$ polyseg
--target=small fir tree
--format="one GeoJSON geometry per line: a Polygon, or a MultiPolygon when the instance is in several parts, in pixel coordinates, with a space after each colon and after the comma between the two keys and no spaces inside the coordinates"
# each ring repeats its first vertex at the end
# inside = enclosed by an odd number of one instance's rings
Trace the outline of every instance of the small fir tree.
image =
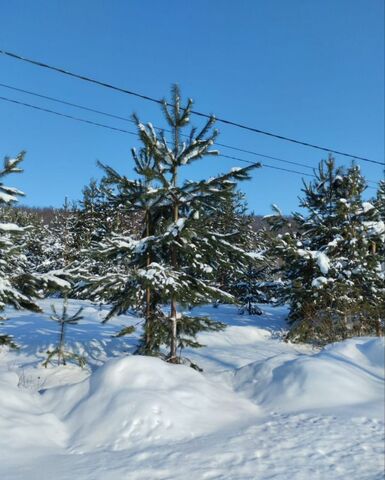
{"type": "Polygon", "coordinates": [[[56,355],[58,366],[66,364],[68,360],[75,360],[82,368],[85,364],[85,360],[84,357],[73,352],[65,348],[65,338],[67,326],[72,325],[77,325],[79,321],[83,318],[81,315],[83,308],[79,308],[74,314],[70,315],[68,312],[67,298],[65,298],[63,305],[62,311],[60,314],[56,311],[55,306],[52,305],[52,312],[51,319],[59,324],[59,337],[57,346],[51,351],[47,351],[47,357],[43,364],[46,368],[56,355]]]}

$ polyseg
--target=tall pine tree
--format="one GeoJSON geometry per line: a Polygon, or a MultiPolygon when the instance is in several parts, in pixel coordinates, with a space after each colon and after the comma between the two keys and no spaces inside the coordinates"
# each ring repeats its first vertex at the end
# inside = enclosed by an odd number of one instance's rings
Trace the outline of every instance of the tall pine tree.
{"type": "Polygon", "coordinates": [[[192,99],[182,108],[179,88],[173,87],[171,105],[164,100],[161,105],[171,133],[169,140],[163,132],[157,133],[151,124],[143,125],[135,115],[134,117],[143,146],[139,154],[132,151],[139,180],[130,180],[108,167],[104,167],[108,183],[115,186],[116,194],[115,202],[122,204],[125,212],[140,211],[145,219],[141,239],[136,239],[129,235],[116,235],[98,246],[98,255],[107,255],[119,271],[90,281],[89,291],[97,298],[111,302],[113,306],[110,315],[122,313],[131,307],[142,311],[146,321],[144,344],[144,352],[159,351],[162,344],[170,348],[165,358],[173,364],[181,361],[177,351],[185,346],[200,346],[193,338],[201,329],[219,329],[222,325],[207,318],[192,316],[184,313],[183,306],[195,305],[220,299],[234,300],[231,295],[216,286],[214,271],[225,266],[231,257],[241,261],[248,257],[247,252],[233,244],[224,234],[209,226],[204,229],[198,219],[208,209],[215,209],[219,199],[225,197],[238,181],[248,179],[250,171],[260,165],[256,164],[240,169],[236,169],[208,180],[180,182],[181,169],[206,156],[218,154],[212,147],[218,132],[212,129],[215,119],[211,117],[200,131],[194,128],[187,135],[182,132],[190,122],[192,99]],[[167,310],[158,307],[169,304],[167,310]]]}

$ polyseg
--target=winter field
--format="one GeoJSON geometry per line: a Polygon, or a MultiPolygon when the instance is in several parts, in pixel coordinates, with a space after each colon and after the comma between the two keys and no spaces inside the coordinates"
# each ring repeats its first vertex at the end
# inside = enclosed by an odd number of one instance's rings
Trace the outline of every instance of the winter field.
{"type": "Polygon", "coordinates": [[[235,307],[225,305],[195,309],[227,324],[226,331],[200,334],[199,338],[206,347],[193,351],[185,351],[185,356],[204,369],[203,374],[184,365],[171,365],[152,357],[132,356],[139,332],[129,337],[112,337],[124,326],[137,324],[138,318],[131,316],[121,316],[104,325],[99,324],[106,311],[88,302],[70,301],[70,311],[83,306],[84,320],[68,328],[67,344],[87,358],[88,366],[84,369],[74,365],[42,367],[46,352],[57,340],[57,324],[48,318],[53,301],[60,310],[61,300],[48,299],[40,302],[44,314],[7,310],[9,318],[3,327],[21,347],[19,351],[0,349],[0,443],[0,478],[7,480],[110,480],[227,479],[231,480],[266,479],[302,479],[381,480],[384,472],[384,340],[379,338],[361,337],[330,345],[321,351],[308,346],[284,342],[286,310],[263,305],[263,316],[239,315],[235,307]]]}

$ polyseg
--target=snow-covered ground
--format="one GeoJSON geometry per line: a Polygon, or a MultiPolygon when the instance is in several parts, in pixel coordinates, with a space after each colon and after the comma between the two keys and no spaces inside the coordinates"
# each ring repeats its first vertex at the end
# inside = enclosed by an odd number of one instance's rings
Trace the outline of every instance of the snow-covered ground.
{"type": "Polygon", "coordinates": [[[86,302],[70,301],[70,310],[75,311],[82,304],[84,318],[79,324],[68,327],[68,344],[88,360],[88,369],[73,366],[42,368],[46,352],[57,340],[57,324],[48,318],[52,301],[60,309],[61,300],[42,301],[43,314],[8,311],[10,318],[1,329],[12,335],[21,348],[19,352],[0,349],[0,478],[8,480],[95,480],[226,479],[230,480],[303,479],[380,480],[384,474],[384,339],[358,338],[332,345],[319,352],[308,346],[285,343],[282,339],[285,328],[286,309],[263,306],[264,315],[255,317],[241,316],[233,306],[196,308],[194,313],[207,314],[229,325],[225,332],[205,333],[198,338],[206,346],[196,351],[186,351],[185,355],[204,369],[202,374],[186,366],[169,365],[155,358],[131,356],[137,337],[113,337],[124,326],[137,324],[138,320],[135,316],[122,316],[103,325],[99,323],[107,311],[86,302]]]}

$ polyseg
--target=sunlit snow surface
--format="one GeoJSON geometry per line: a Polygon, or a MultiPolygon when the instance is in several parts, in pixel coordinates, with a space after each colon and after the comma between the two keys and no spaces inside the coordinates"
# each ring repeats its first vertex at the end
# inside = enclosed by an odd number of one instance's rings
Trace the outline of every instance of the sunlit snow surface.
{"type": "Polygon", "coordinates": [[[241,480],[290,479],[382,479],[384,466],[384,345],[383,339],[358,338],[332,345],[321,351],[284,342],[286,309],[261,306],[264,315],[252,317],[238,314],[236,307],[226,306],[196,308],[194,314],[208,315],[229,325],[225,332],[205,333],[198,339],[206,346],[198,350],[184,352],[186,357],[204,368],[203,374],[184,366],[172,366],[154,358],[131,356],[137,341],[137,336],[113,338],[121,328],[139,322],[135,316],[123,316],[101,325],[107,310],[86,302],[70,301],[70,311],[84,305],[84,320],[68,329],[68,347],[88,358],[89,368],[85,370],[73,366],[41,368],[47,349],[51,348],[57,339],[57,326],[49,317],[51,302],[60,310],[61,300],[42,301],[43,315],[9,311],[9,319],[1,329],[12,335],[21,347],[19,352],[0,351],[0,478],[8,480],[57,480],[216,479],[241,480]]]}

